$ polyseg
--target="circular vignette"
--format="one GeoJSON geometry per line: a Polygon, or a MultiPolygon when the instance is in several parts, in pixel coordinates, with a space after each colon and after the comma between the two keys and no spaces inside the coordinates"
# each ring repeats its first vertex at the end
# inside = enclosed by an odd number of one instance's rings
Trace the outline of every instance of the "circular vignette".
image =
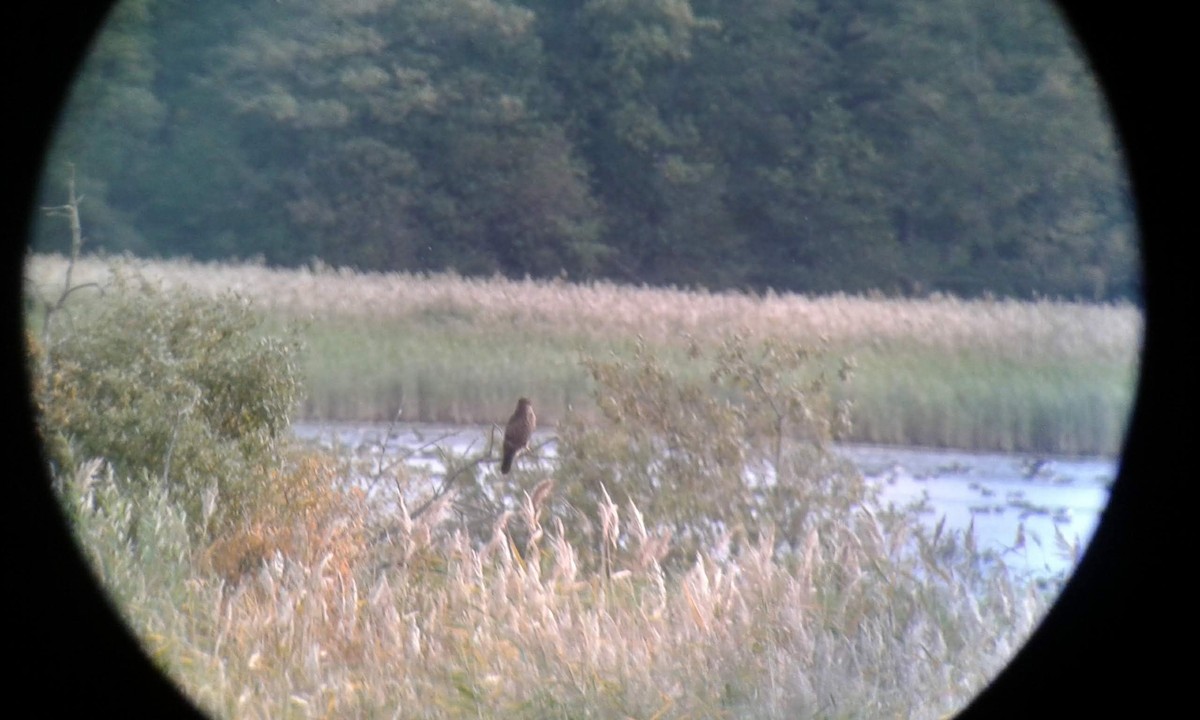
{"type": "MultiPolygon", "coordinates": [[[[1179,67],[1164,56],[1173,19],[1075,0],[1059,1],[1103,85],[1126,156],[1136,198],[1141,237],[1146,318],[1141,374],[1117,483],[1089,549],[1045,621],[997,679],[964,711],[963,717],[1062,715],[1108,708],[1117,699],[1136,700],[1141,708],[1174,706],[1160,689],[1180,687],[1181,669],[1164,650],[1183,608],[1175,578],[1184,542],[1180,466],[1157,462],[1183,443],[1183,423],[1165,415],[1167,391],[1182,411],[1191,397],[1181,398],[1173,360],[1184,356],[1168,326],[1185,305],[1180,276],[1163,255],[1172,231],[1189,226],[1172,217],[1179,185],[1164,175],[1172,135],[1162,123],[1173,116],[1165,102],[1170,83],[1156,83],[1166,68],[1179,67]]],[[[15,90],[6,138],[9,174],[18,177],[17,191],[5,193],[6,267],[10,273],[3,296],[4,364],[9,374],[3,390],[10,416],[10,445],[16,457],[16,499],[6,504],[5,526],[9,597],[8,625],[18,639],[10,651],[18,672],[9,685],[37,704],[39,715],[54,717],[85,707],[94,713],[122,712],[174,717],[201,716],[168,680],[161,676],[109,605],[78,554],[49,488],[33,424],[28,378],[23,364],[20,289],[26,233],[42,157],[61,101],[76,68],[111,2],[43,3],[12,11],[6,65],[15,90]]]]}

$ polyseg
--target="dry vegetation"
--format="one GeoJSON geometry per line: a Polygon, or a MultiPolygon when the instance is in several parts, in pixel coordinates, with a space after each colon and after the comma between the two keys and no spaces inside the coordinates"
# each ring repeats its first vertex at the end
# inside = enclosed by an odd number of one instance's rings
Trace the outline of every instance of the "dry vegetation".
{"type": "MultiPolygon", "coordinates": [[[[580,356],[627,355],[640,336],[666,361],[683,358],[693,341],[709,348],[735,333],[751,341],[771,339],[820,347],[857,362],[856,382],[845,388],[853,422],[846,438],[853,441],[998,450],[1117,455],[1133,394],[1142,324],[1141,310],[1131,305],[1056,301],[966,300],[940,296],[918,299],[848,296],[757,295],[567,282],[464,278],[459,276],[357,273],[320,266],[297,270],[276,270],[257,265],[82,257],[74,269],[76,282],[104,281],[112,264],[131,268],[168,289],[187,286],[209,295],[232,291],[252,300],[278,328],[291,318],[304,322],[307,396],[300,413],[311,419],[373,421],[392,419],[400,409],[405,420],[470,423],[492,422],[507,415],[513,397],[532,395],[545,425],[558,421],[590,391],[589,379],[578,363],[580,356]]],[[[44,291],[63,275],[65,258],[35,254],[26,267],[29,284],[44,291]]]]}
{"type": "Polygon", "coordinates": [[[769,536],[735,554],[715,550],[680,572],[668,574],[656,561],[662,549],[635,506],[601,505],[602,541],[613,553],[611,575],[599,572],[589,550],[569,544],[561,519],[545,520],[543,504],[526,497],[511,525],[523,524],[528,542],[518,542],[501,521],[489,543],[475,544],[448,522],[445,502],[413,521],[405,512],[387,522],[376,514],[327,512],[356,502],[333,489],[303,531],[276,538],[265,558],[234,580],[196,564],[182,517],[164,500],[149,500],[156,520],[141,527],[137,550],[124,543],[112,518],[131,511],[102,465],[92,462],[70,479],[65,498],[79,517],[80,539],[151,655],[205,709],[225,717],[578,718],[671,718],[940,717],[963,706],[1011,656],[1044,611],[1046,599],[997,568],[985,572],[965,560],[947,561],[954,544],[918,538],[919,553],[901,525],[862,508],[852,525],[826,534],[811,530],[797,554],[777,555],[769,536]],[[369,548],[347,538],[379,537],[369,548]]]}
{"type": "MultiPolygon", "coordinates": [[[[1141,341],[1141,312],[1131,305],[1052,301],[1025,302],[1005,299],[969,301],[939,295],[925,300],[841,295],[816,297],[770,293],[766,295],[623,286],[607,282],[579,284],[549,281],[466,278],[454,275],[417,275],[402,273],[360,273],[321,266],[299,270],[276,270],[257,265],[135,260],[117,261],[136,268],[145,278],[162,281],[166,288],[186,286],[215,295],[230,290],[253,300],[257,305],[296,317],[387,322],[431,318],[577,338],[607,340],[640,336],[662,342],[682,342],[687,336],[714,342],[733,332],[755,339],[768,337],[805,344],[821,337],[835,348],[903,346],[953,353],[966,349],[1016,359],[1035,357],[1040,361],[1130,361],[1141,341]]],[[[67,260],[59,256],[36,255],[29,260],[28,275],[33,284],[45,286],[61,278],[67,260]]],[[[87,256],[76,265],[75,277],[81,282],[105,280],[113,261],[87,256]]]]}
{"type": "MultiPolygon", "coordinates": [[[[823,355],[773,337],[698,342],[683,362],[664,359],[650,341],[636,343],[632,357],[589,358],[596,420],[570,415],[558,440],[561,463],[523,465],[507,476],[496,475],[492,446],[443,455],[446,476],[433,485],[401,465],[379,466],[367,493],[350,459],[299,446],[287,433],[286,411],[298,391],[291,344],[275,342],[248,306],[194,282],[166,293],[152,284],[117,281],[89,300],[79,293],[29,350],[54,483],[83,551],[150,654],[205,710],[226,717],[575,718],[667,718],[940,717],[962,706],[1012,655],[1044,612],[1052,596],[976,547],[972,533],[927,531],[912,510],[883,507],[857,471],[823,453],[845,400],[832,395],[851,369],[831,375],[823,355]],[[687,369],[704,360],[712,373],[687,369]]],[[[492,289],[548,291],[557,286],[495,282],[492,289]]],[[[30,270],[35,282],[52,283],[41,258],[30,270]]],[[[72,270],[75,283],[89,282],[88,261],[72,270]]],[[[466,283],[452,278],[410,279],[411,284],[466,283]]]]}

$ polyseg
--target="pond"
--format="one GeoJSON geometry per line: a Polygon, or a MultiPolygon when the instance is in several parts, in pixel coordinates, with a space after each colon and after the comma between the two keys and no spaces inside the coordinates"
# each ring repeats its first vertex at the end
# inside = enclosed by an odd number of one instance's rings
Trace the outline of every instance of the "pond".
{"type": "MultiPolygon", "coordinates": [[[[979,549],[994,551],[1014,570],[1040,577],[1062,577],[1074,567],[1093,534],[1109,496],[1109,487],[1117,475],[1117,463],[1114,459],[972,452],[940,449],[838,444],[833,450],[853,462],[868,481],[880,487],[885,501],[901,505],[924,500],[927,509],[922,517],[931,528],[944,520],[946,529],[967,530],[972,524],[979,549]]],[[[439,445],[458,453],[481,450],[488,441],[488,427],[423,424],[375,424],[297,423],[293,430],[298,437],[349,449],[359,456],[393,460],[401,458],[408,464],[437,474],[443,470],[436,450],[439,445]]],[[[553,432],[543,429],[533,443],[551,440],[539,450],[543,458],[554,457],[553,432]]]]}

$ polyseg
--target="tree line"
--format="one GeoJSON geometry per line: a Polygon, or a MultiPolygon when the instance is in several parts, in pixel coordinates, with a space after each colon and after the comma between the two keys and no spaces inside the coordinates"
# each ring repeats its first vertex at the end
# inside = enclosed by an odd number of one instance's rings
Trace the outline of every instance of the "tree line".
{"type": "MultiPolygon", "coordinates": [[[[205,259],[260,258],[290,267],[314,260],[366,270],[455,271],[467,275],[549,276],[756,290],[1042,295],[1103,299],[1138,298],[1137,239],[1130,188],[1100,90],[1054,7],[1030,0],[999,5],[982,0],[722,0],[264,0],[215,4],[173,0],[126,0],[116,7],[75,85],[47,161],[42,205],[60,205],[68,163],[75,167],[92,249],[205,259]]],[[[43,218],[34,231],[37,248],[66,248],[71,236],[54,218],[43,218]]]]}

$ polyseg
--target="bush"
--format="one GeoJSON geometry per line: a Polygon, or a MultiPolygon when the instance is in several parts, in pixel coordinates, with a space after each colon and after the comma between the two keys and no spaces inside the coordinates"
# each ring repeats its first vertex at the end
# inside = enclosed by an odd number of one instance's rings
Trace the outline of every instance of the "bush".
{"type": "Polygon", "coordinates": [[[112,463],[125,488],[143,495],[154,487],[164,487],[186,514],[194,531],[211,535],[219,528],[243,519],[265,489],[270,468],[278,466],[279,440],[287,434],[290,414],[300,395],[297,340],[266,337],[257,332],[259,322],[247,302],[233,295],[211,300],[184,289],[168,292],[143,280],[116,275],[107,288],[88,302],[69,305],[70,315],[54,319],[43,345],[31,341],[31,357],[48,459],[58,472],[71,472],[79,462],[100,456],[112,463]]]}
{"type": "Polygon", "coordinates": [[[269,470],[264,486],[266,491],[259,493],[255,504],[247,508],[243,522],[223,533],[204,549],[201,566],[212,571],[231,584],[261,567],[262,563],[277,556],[299,563],[325,576],[348,580],[365,550],[365,522],[368,512],[362,491],[346,481],[346,466],[325,452],[292,446],[282,452],[278,465],[269,470]]]}
{"type": "Polygon", "coordinates": [[[618,503],[630,502],[664,523],[676,559],[690,561],[696,552],[732,539],[754,543],[770,532],[785,546],[795,546],[818,521],[843,521],[866,497],[869,490],[853,466],[825,451],[827,444],[842,424],[844,412],[832,398],[833,367],[839,382],[849,378],[849,362],[836,363],[822,352],[786,346],[769,340],[753,347],[740,338],[731,337],[708,359],[696,347],[689,353],[694,365],[675,371],[667,369],[639,342],[632,360],[583,360],[592,377],[599,419],[575,413],[560,428],[558,451],[561,459],[558,474],[568,502],[576,508],[596,507],[609,496],[618,503]]]}

